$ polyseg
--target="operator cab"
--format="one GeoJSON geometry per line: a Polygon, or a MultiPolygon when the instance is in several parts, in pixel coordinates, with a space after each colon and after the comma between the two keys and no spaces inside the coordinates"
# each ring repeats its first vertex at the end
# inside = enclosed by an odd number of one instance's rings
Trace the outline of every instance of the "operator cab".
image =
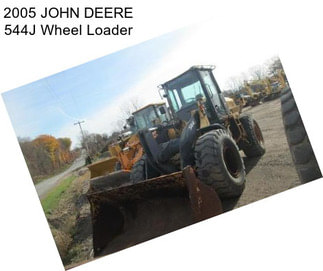
{"type": "Polygon", "coordinates": [[[134,112],[133,113],[134,120],[134,124],[137,130],[143,129],[147,129],[155,127],[158,125],[167,123],[170,121],[170,117],[167,109],[165,103],[160,103],[156,104],[150,104],[134,112]]]}
{"type": "Polygon", "coordinates": [[[208,117],[211,123],[222,123],[229,113],[229,110],[225,102],[224,98],[214,77],[212,71],[215,66],[193,66],[187,71],[173,79],[159,86],[164,90],[164,97],[167,97],[168,102],[173,115],[181,120],[188,121],[191,117],[192,111],[197,109],[197,100],[201,101],[205,108],[208,117]]]}

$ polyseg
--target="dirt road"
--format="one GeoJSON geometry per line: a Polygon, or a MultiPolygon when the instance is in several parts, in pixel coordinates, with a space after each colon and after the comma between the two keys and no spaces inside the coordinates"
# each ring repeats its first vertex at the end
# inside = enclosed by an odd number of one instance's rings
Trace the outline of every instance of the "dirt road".
{"type": "Polygon", "coordinates": [[[70,173],[74,170],[84,165],[85,161],[85,153],[83,152],[80,157],[75,160],[71,167],[68,168],[68,169],[61,173],[50,178],[46,179],[35,185],[38,195],[40,199],[43,199],[48,192],[59,183],[60,180],[65,176],[70,173]]]}
{"type": "Polygon", "coordinates": [[[280,99],[276,99],[251,108],[250,106],[244,110],[244,113],[251,113],[258,123],[262,130],[265,141],[266,149],[265,155],[260,158],[255,158],[251,159],[244,157],[247,176],[246,187],[241,197],[234,202],[225,203],[225,209],[229,209],[236,208],[283,191],[301,184],[294,166],[287,142],[283,126],[280,107],[280,99]]]}

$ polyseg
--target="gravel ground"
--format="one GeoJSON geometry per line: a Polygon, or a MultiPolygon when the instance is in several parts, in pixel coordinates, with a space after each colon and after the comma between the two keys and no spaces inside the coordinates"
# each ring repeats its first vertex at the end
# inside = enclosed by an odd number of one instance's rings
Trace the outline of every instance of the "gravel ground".
{"type": "Polygon", "coordinates": [[[225,209],[236,208],[294,187],[301,184],[292,160],[284,130],[281,114],[280,105],[280,99],[276,99],[259,105],[254,107],[246,107],[243,113],[251,114],[258,123],[262,131],[265,142],[266,152],[260,159],[256,158],[251,159],[244,157],[247,176],[246,186],[242,196],[237,200],[239,201],[225,203],[225,209]]]}

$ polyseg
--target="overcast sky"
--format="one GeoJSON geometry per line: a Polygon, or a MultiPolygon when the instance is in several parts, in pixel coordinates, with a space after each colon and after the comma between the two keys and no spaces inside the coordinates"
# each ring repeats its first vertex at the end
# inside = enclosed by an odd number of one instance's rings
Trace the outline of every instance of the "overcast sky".
{"type": "Polygon", "coordinates": [[[278,54],[277,48],[272,47],[266,43],[267,33],[258,33],[256,41],[249,30],[237,27],[222,32],[221,27],[209,21],[202,24],[189,27],[168,34],[73,68],[2,94],[16,134],[20,137],[28,137],[32,139],[41,134],[48,134],[58,137],[70,137],[75,147],[78,143],[80,131],[78,126],[72,125],[79,120],[84,120],[83,129],[93,133],[110,133],[116,129],[116,122],[120,117],[120,108],[133,97],[137,97],[143,105],[152,102],[160,101],[157,86],[183,72],[193,65],[211,64],[216,66],[214,74],[221,88],[225,89],[229,78],[248,71],[250,67],[261,64],[272,57],[278,54]]]}

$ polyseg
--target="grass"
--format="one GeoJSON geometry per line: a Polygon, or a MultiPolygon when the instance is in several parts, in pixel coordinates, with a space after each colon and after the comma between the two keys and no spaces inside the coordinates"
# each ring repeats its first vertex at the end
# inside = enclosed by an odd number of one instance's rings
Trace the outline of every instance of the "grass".
{"type": "Polygon", "coordinates": [[[49,214],[57,207],[60,200],[65,191],[67,190],[73,181],[74,180],[76,179],[76,176],[72,175],[60,182],[60,184],[51,190],[43,200],[41,200],[41,203],[44,210],[45,214],[49,214]]]}

